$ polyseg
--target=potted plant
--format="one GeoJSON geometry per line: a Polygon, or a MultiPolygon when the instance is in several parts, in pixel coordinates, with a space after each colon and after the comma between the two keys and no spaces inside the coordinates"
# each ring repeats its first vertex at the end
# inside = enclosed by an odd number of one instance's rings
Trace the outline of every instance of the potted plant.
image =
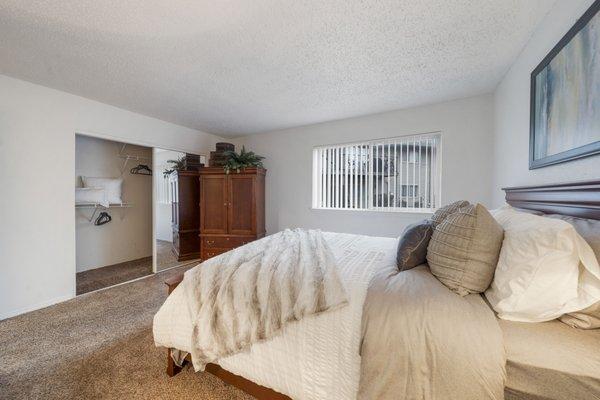
{"type": "Polygon", "coordinates": [[[163,175],[165,178],[169,176],[172,173],[176,171],[184,170],[186,167],[187,162],[186,161],[186,157],[184,156],[177,160],[167,160],[167,163],[173,164],[172,165],[163,171],[163,175]]]}
{"type": "Polygon", "coordinates": [[[264,168],[262,162],[265,157],[257,155],[254,152],[245,150],[245,147],[243,147],[239,154],[234,151],[225,151],[226,160],[223,166],[224,170],[228,175],[231,171],[235,171],[239,173],[241,169],[252,167],[260,168],[264,168]]]}

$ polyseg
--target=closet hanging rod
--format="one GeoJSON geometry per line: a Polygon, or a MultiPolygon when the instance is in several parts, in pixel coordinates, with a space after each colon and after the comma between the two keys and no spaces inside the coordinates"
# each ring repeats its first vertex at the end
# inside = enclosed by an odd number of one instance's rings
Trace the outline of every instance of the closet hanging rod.
{"type": "Polygon", "coordinates": [[[118,156],[122,158],[137,159],[137,160],[142,159],[150,159],[149,157],[141,156],[136,156],[129,154],[125,153],[125,149],[127,145],[126,143],[123,143],[118,154],[118,156]]]}
{"type": "Polygon", "coordinates": [[[119,158],[130,160],[134,160],[139,161],[144,160],[148,160],[152,159],[150,157],[140,156],[135,155],[123,154],[124,155],[119,155],[119,158]]]}

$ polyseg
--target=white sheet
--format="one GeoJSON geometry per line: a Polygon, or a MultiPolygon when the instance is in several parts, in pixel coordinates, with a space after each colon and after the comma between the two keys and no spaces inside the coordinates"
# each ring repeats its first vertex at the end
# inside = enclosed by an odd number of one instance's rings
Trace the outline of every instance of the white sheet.
{"type": "MultiPolygon", "coordinates": [[[[345,234],[325,233],[326,238],[337,260],[342,278],[349,298],[349,305],[341,309],[306,318],[287,327],[282,335],[269,341],[253,345],[249,352],[238,354],[219,360],[218,364],[232,373],[240,375],[260,385],[272,388],[295,399],[356,399],[360,373],[360,359],[359,352],[363,306],[369,283],[375,273],[395,263],[397,240],[393,239],[345,234]]],[[[192,325],[182,287],[178,287],[168,298],[154,318],[154,336],[156,345],[173,348],[189,352],[192,332],[192,325]]]]}

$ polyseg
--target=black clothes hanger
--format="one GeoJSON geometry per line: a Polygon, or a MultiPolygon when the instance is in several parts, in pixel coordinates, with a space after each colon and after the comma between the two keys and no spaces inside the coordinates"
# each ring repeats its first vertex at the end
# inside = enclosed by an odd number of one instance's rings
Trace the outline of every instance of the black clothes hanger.
{"type": "Polygon", "coordinates": [[[98,226],[103,225],[110,222],[112,219],[112,217],[106,212],[101,212],[96,220],[95,219],[94,225],[98,226]]]}
{"type": "Polygon", "coordinates": [[[146,165],[140,164],[137,166],[132,168],[130,171],[131,174],[148,175],[152,175],[152,170],[146,165]]]}

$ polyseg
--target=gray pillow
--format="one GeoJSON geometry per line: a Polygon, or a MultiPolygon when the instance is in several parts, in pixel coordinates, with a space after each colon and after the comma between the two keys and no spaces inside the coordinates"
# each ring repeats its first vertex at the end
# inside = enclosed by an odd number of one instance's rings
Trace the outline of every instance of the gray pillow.
{"type": "Polygon", "coordinates": [[[404,231],[399,241],[397,251],[397,265],[400,271],[408,270],[413,268],[426,262],[427,249],[434,227],[432,220],[427,220],[409,225],[404,231]]]}

